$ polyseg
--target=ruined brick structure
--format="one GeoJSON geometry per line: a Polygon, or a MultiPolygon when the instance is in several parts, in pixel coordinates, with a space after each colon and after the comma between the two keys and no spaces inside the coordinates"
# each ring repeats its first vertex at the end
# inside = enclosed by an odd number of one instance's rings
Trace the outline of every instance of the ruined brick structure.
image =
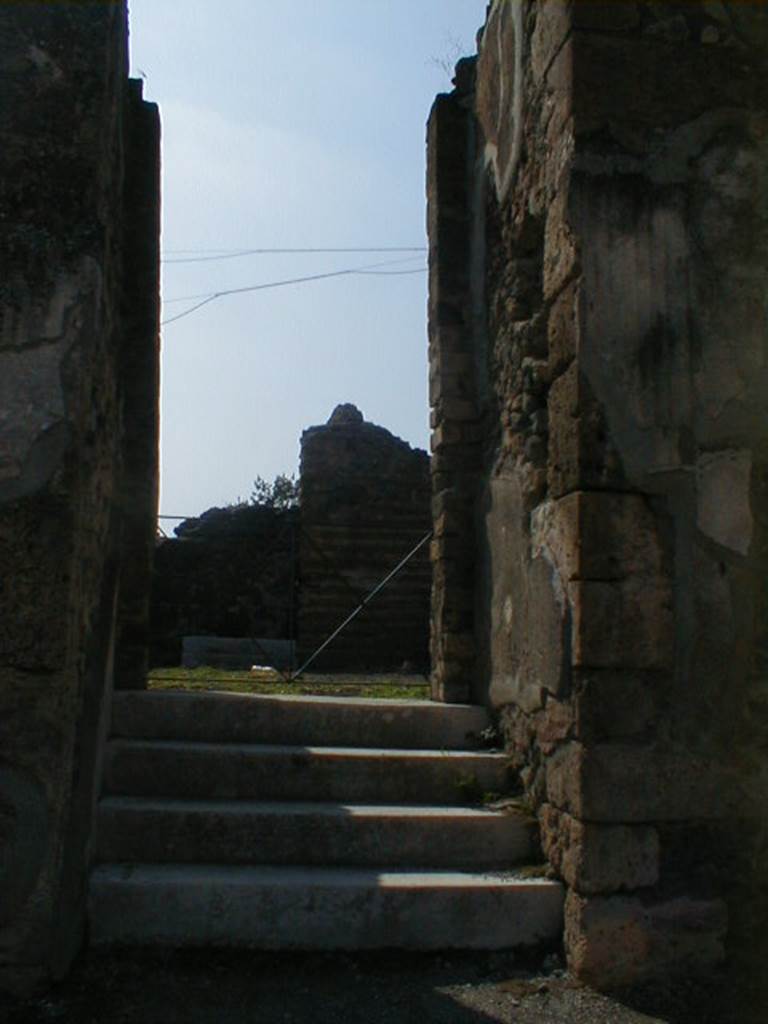
{"type": "MultiPolygon", "coordinates": [[[[182,637],[191,635],[285,639],[297,642],[298,664],[310,656],[430,529],[430,491],[429,458],[379,426],[366,422],[354,406],[340,405],[326,424],[303,432],[299,507],[283,510],[251,505],[209,510],[199,518],[186,520],[176,529],[177,538],[160,542],[155,549],[151,618],[151,664],[180,665],[182,637]]],[[[408,663],[412,670],[426,671],[428,663],[429,609],[431,575],[426,546],[312,665],[312,669],[342,671],[390,671],[408,663]]]]}
{"type": "Polygon", "coordinates": [[[495,0],[475,59],[459,63],[454,93],[438,97],[429,122],[430,339],[434,517],[432,635],[435,697],[449,701],[489,699],[500,715],[505,739],[540,821],[546,855],[568,886],[565,947],[578,977],[606,987],[708,968],[724,957],[748,966],[764,955],[768,884],[766,836],[768,690],[766,576],[768,552],[768,463],[766,326],[768,106],[763,65],[768,44],[768,10],[755,4],[495,0]]]}
{"type": "MultiPolygon", "coordinates": [[[[565,940],[570,965],[577,976],[604,988],[710,969],[726,956],[763,985],[768,903],[767,837],[768,439],[765,423],[768,103],[763,65],[768,43],[768,8],[759,4],[559,0],[494,0],[477,60],[461,62],[454,93],[438,98],[429,126],[430,336],[434,514],[432,636],[435,699],[492,704],[530,802],[538,814],[546,856],[568,887],[565,940]]],[[[100,753],[112,687],[141,685],[156,485],[158,116],[126,77],[126,4],[107,1],[1,4],[0,315],[0,986],[19,989],[64,972],[81,942],[100,753]]],[[[413,482],[413,502],[383,497],[376,472],[359,473],[356,452],[384,441],[350,410],[304,436],[305,474],[317,471],[318,502],[308,519],[320,536],[366,543],[371,521],[397,525],[399,557],[421,533],[417,499],[427,460],[388,440],[382,466],[413,482]],[[348,505],[331,498],[330,473],[346,482],[348,505]]],[[[741,1021],[765,1019],[765,1002],[746,988],[741,1021]]],[[[392,638],[402,634],[393,609],[384,623],[392,638]]]]}
{"type": "Polygon", "coordinates": [[[151,629],[150,662],[152,666],[179,666],[182,662],[182,637],[195,635],[224,637],[293,638],[295,630],[296,553],[299,523],[297,509],[280,510],[256,505],[242,505],[210,509],[197,518],[185,520],[176,530],[176,538],[159,541],[155,550],[150,622],[151,629]]]}
{"type": "MultiPolygon", "coordinates": [[[[338,405],[326,425],[310,428],[302,434],[300,476],[301,493],[300,594],[298,629],[300,660],[309,656],[430,530],[429,491],[429,458],[425,452],[413,448],[381,427],[365,421],[354,405],[338,405]]],[[[316,669],[398,669],[407,661],[414,669],[425,670],[428,662],[430,567],[426,545],[314,663],[316,669]]]]}
{"type": "Polygon", "coordinates": [[[158,236],[159,125],[156,108],[142,101],[140,84],[128,82],[126,9],[121,2],[33,3],[0,5],[0,67],[4,100],[0,106],[0,224],[0,750],[0,985],[19,988],[64,971],[82,942],[86,885],[101,733],[115,674],[121,686],[140,685],[144,677],[147,605],[157,486],[158,236]]]}

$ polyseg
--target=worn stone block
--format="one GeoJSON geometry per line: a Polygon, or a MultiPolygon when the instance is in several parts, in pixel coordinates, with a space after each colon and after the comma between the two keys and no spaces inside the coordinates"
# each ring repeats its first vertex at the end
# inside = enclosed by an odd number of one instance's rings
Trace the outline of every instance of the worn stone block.
{"type": "Polygon", "coordinates": [[[572,27],[573,17],[573,5],[571,0],[549,0],[536,6],[536,21],[530,44],[530,56],[531,68],[535,81],[541,81],[547,73],[552,62],[562,47],[572,27]]]}
{"type": "MultiPolygon", "coordinates": [[[[585,136],[607,129],[629,150],[639,152],[652,146],[653,133],[692,120],[704,110],[743,104],[753,91],[756,83],[750,81],[750,74],[754,75],[756,52],[735,63],[728,48],[704,47],[696,42],[630,34],[625,36],[585,30],[573,33],[571,40],[574,47],[574,120],[577,134],[585,136]],[[633,67],[633,76],[626,75],[627,66],[633,67]]],[[[626,5],[608,3],[606,7],[622,7],[626,5]]],[[[734,9],[753,5],[732,4],[734,9]]]]}
{"type": "Polygon", "coordinates": [[[548,482],[550,493],[555,498],[576,490],[607,489],[622,490],[626,489],[623,467],[607,432],[604,413],[594,396],[592,386],[577,359],[553,382],[548,393],[549,458],[548,463],[548,482]]]}
{"type": "Polygon", "coordinates": [[[433,478],[439,474],[448,474],[451,486],[457,486],[470,475],[477,472],[479,459],[479,445],[465,442],[461,444],[443,446],[433,453],[431,467],[433,478]]]}
{"type": "Polygon", "coordinates": [[[547,793],[549,803],[583,821],[614,823],[642,823],[717,818],[725,813],[730,788],[722,765],[684,751],[666,751],[651,746],[614,743],[587,745],[574,742],[559,749],[547,762],[547,793]]]}
{"type": "Polygon", "coordinates": [[[478,415],[477,403],[472,399],[450,396],[443,399],[439,406],[439,410],[442,417],[449,421],[463,422],[468,422],[476,420],[478,415]]]}
{"type": "Polygon", "coordinates": [[[567,700],[558,700],[550,698],[546,702],[542,711],[536,716],[535,733],[536,743],[544,755],[548,756],[564,741],[571,738],[574,724],[574,711],[571,702],[567,700]]]}
{"type": "Polygon", "coordinates": [[[637,672],[620,670],[575,670],[573,676],[574,732],[577,739],[589,744],[600,742],[649,736],[656,723],[664,692],[669,689],[669,676],[660,672],[637,672]]]}
{"type": "Polygon", "coordinates": [[[116,661],[135,677],[143,670],[149,561],[154,542],[154,371],[157,354],[157,110],[143,102],[139,85],[128,80],[126,3],[0,5],[4,99],[0,110],[4,288],[0,289],[0,584],[0,875],[0,985],[25,985],[24,976],[44,981],[67,970],[82,941],[85,897],[103,722],[116,661]]]}
{"type": "Polygon", "coordinates": [[[630,578],[662,579],[664,572],[664,556],[655,517],[643,495],[602,492],[574,492],[555,501],[548,501],[537,507],[531,515],[531,540],[533,552],[540,553],[556,566],[562,579],[567,581],[584,580],[616,581],[630,578]]]}
{"type": "Polygon", "coordinates": [[[742,555],[747,555],[752,538],[754,525],[750,502],[751,454],[748,450],[729,450],[702,455],[697,462],[697,526],[711,540],[742,555]]]}
{"type": "Polygon", "coordinates": [[[448,661],[438,656],[432,676],[431,687],[432,699],[445,703],[467,703],[471,698],[471,667],[462,662],[454,662],[448,661]]]}
{"type": "MultiPolygon", "coordinates": [[[[540,168],[540,185],[546,198],[545,203],[549,204],[552,198],[562,191],[574,156],[575,141],[573,131],[573,47],[569,37],[557,52],[548,69],[543,89],[540,94],[541,110],[541,120],[539,130],[545,136],[536,144],[545,146],[550,158],[540,168]]],[[[554,285],[545,291],[549,299],[558,292],[554,285]]]]}
{"type": "Polygon", "coordinates": [[[520,5],[504,3],[492,7],[484,30],[477,68],[476,116],[482,129],[485,145],[485,161],[492,166],[498,198],[504,200],[516,176],[520,156],[523,130],[523,111],[524,93],[522,69],[522,56],[524,44],[522,9],[520,5]]]}
{"type": "Polygon", "coordinates": [[[566,899],[565,922],[565,941],[569,968],[579,980],[605,989],[628,987],[649,979],[703,971],[722,962],[724,955],[724,937],[727,926],[727,909],[721,901],[680,898],[646,904],[638,899],[622,897],[583,897],[571,891],[566,899]]]}
{"type": "Polygon", "coordinates": [[[461,444],[464,439],[462,430],[460,425],[444,421],[435,428],[432,432],[430,440],[431,450],[434,452],[445,446],[461,444]]]}
{"type": "Polygon", "coordinates": [[[544,238],[543,271],[543,295],[545,300],[553,299],[578,272],[578,248],[569,210],[569,195],[568,186],[565,181],[560,181],[554,198],[547,211],[544,238]]]}
{"type": "Polygon", "coordinates": [[[671,588],[666,580],[632,577],[620,582],[574,581],[568,586],[572,612],[572,663],[575,668],[594,668],[660,669],[671,667],[674,643],[671,588]]]}
{"type": "MultiPolygon", "coordinates": [[[[302,433],[300,466],[301,530],[296,534],[301,581],[298,610],[299,659],[309,658],[351,611],[431,529],[430,459],[382,427],[365,420],[359,409],[347,404],[337,406],[325,424],[311,427],[302,433]]],[[[403,570],[315,661],[320,670],[381,670],[398,668],[406,661],[423,668],[428,662],[427,638],[430,601],[430,570],[426,543],[403,570]]],[[[280,587],[285,573],[291,574],[291,530],[299,526],[292,511],[272,519],[266,509],[253,506],[246,510],[229,512],[249,531],[259,573],[238,586],[236,598],[227,603],[242,615],[243,603],[252,622],[262,622],[265,632],[246,634],[266,637],[289,635],[284,601],[268,601],[272,589],[280,587]],[[255,584],[262,597],[254,603],[249,597],[255,584]]],[[[223,577],[232,580],[231,555],[224,558],[223,577]]],[[[208,632],[235,636],[244,629],[227,634],[206,623],[208,632]]],[[[221,622],[226,608],[218,611],[221,622]]]]}
{"type": "Polygon", "coordinates": [[[656,829],[646,826],[600,825],[581,822],[549,805],[544,805],[539,814],[542,844],[546,857],[571,888],[582,894],[591,895],[638,889],[655,885],[659,878],[659,838],[656,829]]]}
{"type": "Polygon", "coordinates": [[[464,157],[467,144],[466,132],[467,112],[455,96],[440,93],[436,98],[428,121],[427,134],[428,166],[428,220],[430,238],[434,237],[433,229],[452,215],[462,216],[466,214],[466,178],[464,157]]]}
{"type": "Polygon", "coordinates": [[[472,632],[454,633],[446,632],[442,639],[441,649],[444,657],[448,660],[465,663],[473,658],[476,652],[474,636],[472,632]]]}
{"type": "Polygon", "coordinates": [[[562,374],[578,353],[580,339],[579,308],[582,294],[579,280],[568,283],[552,304],[547,323],[548,355],[547,374],[552,379],[562,374]]]}
{"type": "Polygon", "coordinates": [[[603,31],[620,31],[636,27],[640,22],[640,14],[637,3],[632,0],[622,0],[618,2],[614,0],[577,0],[573,5],[573,27],[580,29],[595,29],[603,31]]]}
{"type": "Polygon", "coordinates": [[[544,557],[532,556],[527,528],[526,499],[520,474],[506,474],[492,481],[486,496],[485,533],[493,557],[478,568],[482,589],[481,607],[490,642],[491,700],[497,705],[512,701],[540,706],[544,689],[556,697],[567,691],[569,679],[570,608],[555,568],[544,557]]]}
{"type": "Polygon", "coordinates": [[[471,336],[467,329],[464,325],[452,325],[430,322],[428,328],[430,351],[430,369],[441,352],[448,353],[458,353],[471,351],[471,336]]]}

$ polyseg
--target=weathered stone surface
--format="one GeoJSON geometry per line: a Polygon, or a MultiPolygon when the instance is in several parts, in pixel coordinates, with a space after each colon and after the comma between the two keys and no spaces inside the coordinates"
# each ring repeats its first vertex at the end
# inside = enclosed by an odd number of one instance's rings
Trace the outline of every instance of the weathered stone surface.
{"type": "Polygon", "coordinates": [[[671,666],[674,641],[670,587],[666,580],[648,580],[632,577],[621,582],[577,581],[571,584],[570,594],[573,605],[572,662],[575,667],[590,668],[663,669],[671,666]]]}
{"type": "Polygon", "coordinates": [[[578,268],[578,256],[576,244],[576,236],[571,221],[567,183],[562,181],[547,212],[544,239],[543,264],[543,297],[548,300],[555,298],[575,275],[578,268]]]}
{"type": "Polygon", "coordinates": [[[535,28],[532,35],[530,61],[534,79],[541,80],[546,74],[552,62],[562,47],[572,27],[572,4],[567,0],[550,0],[550,2],[537,5],[535,28]]]}
{"type": "MultiPolygon", "coordinates": [[[[126,4],[95,1],[87,4],[5,4],[0,9],[0,67],[3,81],[0,219],[3,223],[0,352],[0,705],[0,747],[3,761],[0,785],[0,906],[0,985],[18,988],[65,973],[83,938],[85,882],[105,704],[112,684],[121,576],[127,593],[134,562],[148,566],[147,539],[154,537],[153,469],[149,458],[146,491],[135,495],[141,522],[130,522],[121,492],[136,465],[129,422],[136,410],[136,396],[148,383],[151,409],[144,411],[141,445],[153,452],[154,382],[143,374],[157,360],[157,191],[149,186],[139,200],[132,186],[140,179],[157,182],[157,111],[142,102],[140,87],[128,83],[126,4]],[[132,133],[138,119],[147,131],[143,146],[132,133]],[[133,320],[123,304],[133,301],[133,320]]],[[[146,616],[146,578],[131,607],[131,628],[140,633],[146,616]]]]}
{"type": "Polygon", "coordinates": [[[748,450],[732,451],[727,450],[700,456],[697,466],[698,528],[708,537],[717,543],[742,555],[747,555],[752,538],[753,520],[750,505],[751,454],[748,450]]]}
{"type": "Polygon", "coordinates": [[[668,676],[663,673],[643,672],[632,673],[622,669],[617,671],[605,670],[574,672],[574,723],[575,737],[586,743],[645,738],[649,738],[657,726],[660,709],[670,688],[668,676]]]}
{"type": "Polygon", "coordinates": [[[582,897],[571,891],[566,899],[565,930],[569,967],[579,980],[608,989],[631,985],[653,977],[702,972],[721,963],[724,957],[724,937],[727,927],[727,910],[722,901],[680,897],[666,901],[647,904],[638,899],[610,897],[582,897]]]}
{"type": "MultiPolygon", "coordinates": [[[[298,636],[300,663],[310,656],[430,531],[430,461],[425,452],[414,449],[382,427],[367,422],[356,408],[348,404],[336,408],[326,425],[306,429],[301,438],[300,487],[301,533],[298,547],[299,589],[298,636]]],[[[317,669],[397,670],[405,663],[418,670],[426,670],[428,663],[430,573],[429,550],[426,544],[313,664],[317,669]]],[[[449,535],[444,533],[436,544],[445,544],[449,535]]]]}
{"type": "Polygon", "coordinates": [[[551,307],[548,320],[548,374],[553,378],[561,376],[577,354],[579,341],[580,304],[582,297],[578,281],[573,281],[558,294],[551,307]]]}
{"type": "Polygon", "coordinates": [[[575,723],[572,703],[567,700],[557,700],[547,696],[542,713],[536,716],[535,735],[537,745],[545,756],[552,754],[563,742],[572,738],[575,723]]]}
{"type": "MultiPolygon", "coordinates": [[[[291,634],[295,580],[297,575],[298,514],[296,509],[279,510],[257,505],[243,505],[220,509],[209,509],[198,518],[184,521],[176,529],[176,538],[163,540],[155,547],[152,595],[152,665],[181,665],[182,637],[196,635],[239,637],[289,638],[291,634]]],[[[250,664],[266,662],[268,658],[264,655],[254,657],[250,664]]]]}
{"type": "MultiPolygon", "coordinates": [[[[768,50],[768,17],[760,4],[506,2],[492,3],[478,58],[475,100],[466,89],[454,97],[454,113],[474,108],[474,123],[455,132],[454,164],[431,168],[432,179],[463,174],[463,197],[451,209],[462,229],[451,234],[451,266],[470,268],[469,280],[445,302],[460,313],[461,348],[474,369],[464,397],[475,402],[484,437],[454,460],[461,432],[454,423],[439,433],[439,486],[474,479],[475,542],[451,550],[451,570],[435,574],[433,644],[439,646],[454,583],[466,608],[468,588],[475,594],[475,693],[498,708],[507,748],[533,806],[549,801],[558,817],[550,847],[571,885],[626,887],[661,906],[673,890],[695,902],[700,891],[728,895],[732,942],[746,950],[751,934],[723,858],[714,856],[715,833],[745,834],[754,907],[767,905],[768,851],[741,822],[761,818],[768,794],[768,700],[765,696],[768,545],[765,396],[768,392],[765,277],[768,254],[768,95],[760,70],[768,50]],[[686,838],[703,849],[690,878],[672,868],[686,838]]],[[[591,917],[575,913],[566,936],[574,962],[602,984],[673,973],[710,960],[721,944],[722,924],[715,913],[698,932],[683,919],[678,931],[617,901],[614,925],[608,896],[599,905],[607,923],[590,937],[591,917]]],[[[442,536],[470,518],[440,518],[442,536]]],[[[435,224],[448,210],[437,203],[430,213],[435,224]]],[[[438,249],[432,283],[441,279],[438,249]]]]}
{"type": "Polygon", "coordinates": [[[534,552],[540,553],[555,566],[564,581],[590,580],[595,581],[618,581],[633,577],[660,579],[664,572],[664,553],[660,541],[657,522],[645,497],[641,495],[592,492],[575,492],[556,501],[548,501],[538,506],[531,515],[531,541],[534,552]]]}
{"type": "Polygon", "coordinates": [[[503,199],[514,181],[520,156],[523,133],[523,107],[524,93],[522,79],[523,17],[522,4],[503,3],[492,6],[484,31],[483,45],[479,56],[477,76],[478,81],[476,113],[482,129],[485,142],[484,160],[492,166],[498,195],[503,199]]]}
{"type": "Polygon", "coordinates": [[[583,821],[639,823],[715,818],[725,814],[730,793],[722,766],[703,758],[697,758],[683,751],[664,751],[648,745],[571,743],[562,747],[546,763],[548,800],[556,807],[583,821]]]}
{"type": "Polygon", "coordinates": [[[435,531],[440,543],[432,548],[432,591],[430,637],[433,697],[439,700],[468,701],[476,673],[475,646],[462,640],[472,631],[474,616],[473,504],[479,447],[476,423],[480,413],[471,340],[473,271],[467,253],[470,225],[471,186],[466,173],[473,142],[469,109],[473,98],[475,61],[466,61],[457,70],[456,91],[449,96],[438,96],[428,122],[427,220],[429,235],[429,389],[432,458],[431,471],[435,531]],[[447,601],[442,597],[447,589],[452,596],[447,601]]]}
{"type": "Polygon", "coordinates": [[[130,553],[121,566],[115,660],[115,687],[122,689],[144,689],[149,662],[152,570],[156,539],[159,492],[160,380],[160,298],[157,286],[160,270],[160,122],[156,105],[144,103],[142,81],[130,82],[125,125],[126,149],[125,208],[126,212],[125,259],[132,269],[125,284],[121,309],[124,332],[119,372],[123,385],[123,422],[125,431],[122,471],[117,501],[122,520],[123,548],[130,553]]]}
{"type": "Polygon", "coordinates": [[[556,695],[567,689],[570,669],[569,650],[571,628],[570,609],[562,583],[555,569],[546,559],[532,552],[526,528],[526,506],[518,478],[511,474],[497,477],[490,485],[485,516],[485,531],[488,545],[485,562],[481,568],[485,591],[482,595],[490,636],[489,666],[491,701],[497,706],[514,700],[529,710],[542,706],[544,690],[556,695]]]}
{"type": "Polygon", "coordinates": [[[656,830],[648,826],[621,826],[586,824],[569,815],[558,811],[550,805],[544,805],[539,814],[543,850],[547,858],[570,887],[585,895],[606,894],[623,890],[632,890],[653,886],[659,881],[659,838],[656,830]]]}
{"type": "Polygon", "coordinates": [[[0,879],[0,929],[11,924],[34,890],[47,859],[47,848],[51,838],[48,820],[48,808],[45,794],[37,781],[26,773],[13,768],[1,768],[0,773],[0,849],[2,853],[3,873],[0,879]]]}
{"type": "Polygon", "coordinates": [[[580,368],[581,363],[573,362],[566,371],[554,380],[548,394],[547,405],[549,428],[548,484],[550,493],[557,498],[575,490],[602,489],[624,490],[627,486],[621,460],[606,434],[605,414],[595,399],[591,384],[580,368]]]}
{"type": "Polygon", "coordinates": [[[618,3],[606,2],[602,0],[581,0],[572,5],[573,26],[578,29],[593,29],[603,31],[620,31],[636,27],[640,22],[640,12],[637,4],[631,0],[622,0],[618,3]]]}

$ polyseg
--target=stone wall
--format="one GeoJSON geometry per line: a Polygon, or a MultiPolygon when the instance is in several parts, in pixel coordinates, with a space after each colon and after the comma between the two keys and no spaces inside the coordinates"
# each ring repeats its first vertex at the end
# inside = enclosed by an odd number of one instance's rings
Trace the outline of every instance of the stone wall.
{"type": "MultiPolygon", "coordinates": [[[[429,531],[429,457],[423,452],[412,448],[385,429],[367,422],[353,405],[338,406],[326,425],[307,429],[301,438],[300,499],[302,532],[300,545],[299,662],[310,655],[429,531]]],[[[428,658],[430,566],[426,546],[312,665],[319,670],[396,670],[408,661],[412,670],[426,670],[428,658]]]]}
{"type": "Polygon", "coordinates": [[[148,667],[150,598],[159,493],[159,451],[160,351],[157,343],[160,311],[159,281],[160,193],[160,138],[157,108],[142,101],[142,82],[130,81],[125,108],[124,144],[126,148],[124,195],[124,272],[121,307],[123,337],[118,368],[123,392],[122,426],[124,431],[122,469],[117,499],[122,525],[121,547],[132,555],[122,560],[118,614],[119,630],[116,647],[115,686],[119,689],[144,689],[148,667]]]}
{"type": "Polygon", "coordinates": [[[768,97],[761,69],[768,43],[768,10],[753,4],[497,0],[491,5],[477,60],[460,62],[453,94],[438,97],[429,123],[430,330],[435,584],[431,614],[435,697],[488,700],[495,708],[529,799],[538,809],[546,855],[567,884],[566,945],[571,968],[583,979],[607,988],[707,969],[727,956],[732,964],[755,964],[765,953],[768,865],[764,808],[768,787],[765,575],[768,567],[766,276],[768,256],[768,97]]]}
{"type": "MultiPolygon", "coordinates": [[[[150,659],[153,666],[180,666],[183,636],[206,635],[222,637],[291,638],[295,635],[295,619],[298,542],[298,509],[280,510],[254,505],[210,509],[199,518],[186,520],[176,529],[177,538],[159,541],[155,549],[152,594],[150,659]]],[[[264,662],[264,655],[256,654],[251,661],[264,662]]]]}
{"type": "Polygon", "coordinates": [[[0,109],[0,221],[0,592],[0,985],[20,989],[63,972],[82,941],[86,882],[101,730],[109,702],[121,576],[137,548],[146,570],[146,536],[153,531],[153,491],[147,484],[139,498],[144,527],[126,512],[136,475],[153,462],[156,443],[155,398],[143,415],[141,453],[129,451],[130,421],[151,390],[130,379],[156,366],[157,192],[144,190],[157,181],[157,111],[141,102],[138,87],[128,88],[125,4],[95,2],[7,4],[0,6],[0,62],[4,97],[0,109]],[[139,308],[128,325],[124,312],[136,299],[139,308]]]}

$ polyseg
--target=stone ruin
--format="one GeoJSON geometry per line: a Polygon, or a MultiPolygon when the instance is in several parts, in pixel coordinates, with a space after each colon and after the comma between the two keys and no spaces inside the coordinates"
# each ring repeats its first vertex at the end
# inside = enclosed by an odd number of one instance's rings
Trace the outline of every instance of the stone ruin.
{"type": "MultiPolygon", "coordinates": [[[[176,537],[159,540],[155,548],[150,615],[150,667],[181,666],[183,641],[185,637],[254,638],[292,638],[295,634],[296,547],[299,522],[298,509],[282,509],[246,504],[206,510],[201,516],[185,520],[175,529],[176,537]]],[[[225,667],[220,658],[201,662],[215,667],[248,668],[255,663],[263,663],[265,655],[254,647],[231,644],[232,652],[240,656],[225,667]]]]}
{"type": "Polygon", "coordinates": [[[112,688],[132,685],[146,676],[147,615],[157,507],[159,371],[159,121],[157,107],[142,100],[141,83],[128,79],[127,14],[124,2],[0,4],[0,136],[0,220],[2,224],[0,292],[0,987],[21,988],[66,971],[84,939],[86,886],[104,731],[112,688]]]}
{"type": "Polygon", "coordinates": [[[768,7],[750,4],[494,0],[475,58],[459,62],[453,93],[438,97],[429,120],[430,384],[433,430],[433,687],[436,700],[491,702],[530,803],[538,812],[545,854],[567,886],[565,942],[569,965],[578,977],[605,988],[709,970],[726,956],[759,981],[768,907],[768,851],[765,810],[768,793],[768,601],[768,471],[766,301],[768,246],[768,108],[763,69],[768,43],[768,7]]]}
{"type": "MultiPolygon", "coordinates": [[[[325,425],[312,427],[301,436],[300,506],[285,510],[252,505],[210,510],[198,518],[187,520],[176,529],[177,539],[160,541],[155,551],[151,619],[151,665],[180,665],[182,637],[189,635],[290,640],[296,642],[296,667],[309,657],[431,528],[429,456],[368,421],[353,405],[339,405],[325,425]]],[[[405,666],[427,673],[431,574],[428,549],[426,545],[311,665],[321,671],[393,671],[405,666]]],[[[263,662],[266,655],[233,643],[230,650],[239,654],[238,668],[247,668],[254,660],[263,662]]]]}
{"type": "MultiPolygon", "coordinates": [[[[305,430],[301,439],[300,480],[300,512],[302,529],[299,550],[300,579],[298,624],[299,660],[307,658],[431,530],[429,457],[376,424],[368,423],[353,405],[338,405],[326,424],[305,430]]],[[[426,544],[313,664],[320,670],[396,670],[404,666],[412,671],[428,670],[430,563],[426,544]]]]}
{"type": "MultiPolygon", "coordinates": [[[[432,652],[434,700],[490,702],[541,828],[546,857],[567,885],[565,948],[573,974],[603,989],[712,971],[724,959],[763,986],[768,898],[767,624],[768,436],[765,422],[768,105],[763,67],[768,43],[768,7],[732,0],[655,3],[645,0],[494,0],[476,59],[459,63],[454,91],[437,99],[429,122],[430,387],[433,433],[432,652]]],[[[111,691],[142,677],[156,496],[158,116],[127,77],[125,2],[0,5],[3,250],[0,433],[0,985],[18,990],[65,972],[82,942],[96,785],[111,691]]],[[[739,1020],[764,1020],[765,993],[748,992],[739,1020]]]]}

